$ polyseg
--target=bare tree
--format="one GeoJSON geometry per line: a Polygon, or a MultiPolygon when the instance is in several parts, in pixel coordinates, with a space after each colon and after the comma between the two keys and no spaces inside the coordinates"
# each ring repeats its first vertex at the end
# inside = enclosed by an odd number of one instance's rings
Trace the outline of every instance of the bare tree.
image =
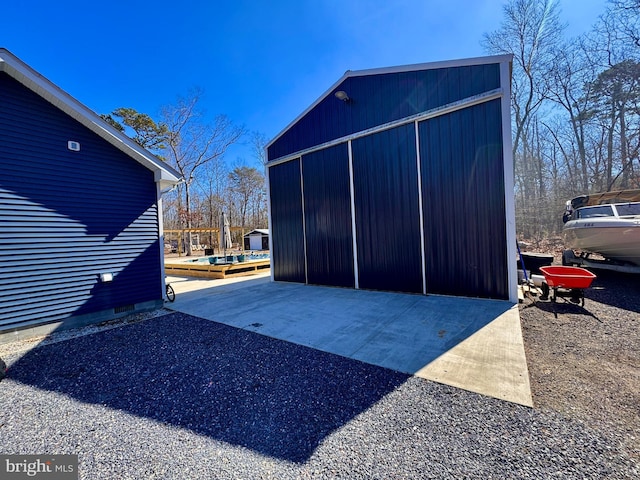
{"type": "Polygon", "coordinates": [[[204,92],[198,89],[194,89],[185,97],[180,97],[176,104],[167,106],[162,109],[161,117],[168,130],[167,139],[167,159],[180,173],[184,179],[184,183],[180,186],[179,191],[182,200],[180,216],[183,227],[187,229],[186,254],[192,255],[191,231],[194,215],[192,209],[191,188],[198,172],[206,164],[221,159],[229,147],[238,141],[245,132],[244,127],[234,125],[229,118],[223,115],[218,115],[210,122],[206,120],[203,113],[197,106],[204,92]]]}
{"type": "MultiPolygon", "coordinates": [[[[202,209],[202,217],[207,228],[217,227],[219,223],[222,211],[226,211],[225,193],[228,186],[228,169],[226,164],[221,157],[203,166],[194,183],[198,192],[201,196],[200,208],[202,209]]],[[[212,249],[218,242],[218,237],[211,230],[208,235],[208,243],[212,249]]]]}
{"type": "Polygon", "coordinates": [[[606,160],[606,177],[602,182],[606,189],[625,188],[638,185],[637,171],[640,167],[638,157],[639,114],[638,107],[640,92],[639,86],[640,46],[640,0],[609,0],[606,10],[594,27],[593,44],[593,54],[601,68],[592,82],[602,140],[598,146],[598,154],[606,160]]]}
{"type": "Polygon", "coordinates": [[[265,151],[268,141],[267,137],[262,133],[257,131],[253,131],[251,135],[251,145],[252,143],[254,157],[259,160],[262,165],[266,165],[267,160],[266,149],[265,151]]]}
{"type": "Polygon", "coordinates": [[[640,53],[640,0],[609,0],[606,10],[594,27],[594,41],[599,48],[595,51],[603,63],[603,67],[610,67],[626,59],[637,58],[640,53]]]}
{"type": "Polygon", "coordinates": [[[529,207],[538,203],[543,198],[545,187],[539,145],[538,111],[548,98],[548,85],[545,79],[554,67],[554,61],[562,41],[562,33],[565,27],[559,20],[559,11],[554,0],[510,0],[503,7],[504,19],[498,30],[484,35],[482,45],[488,53],[495,54],[513,53],[512,90],[511,100],[514,124],[513,148],[514,168],[516,175],[516,215],[520,230],[527,236],[533,235],[532,226],[536,216],[528,213],[529,207]]]}
{"type": "Polygon", "coordinates": [[[607,168],[607,190],[615,188],[625,189],[635,185],[631,185],[638,158],[640,127],[640,113],[639,109],[640,89],[640,63],[630,60],[626,60],[600,73],[594,83],[594,93],[599,115],[606,130],[607,168]],[[617,171],[616,176],[612,176],[614,165],[617,171]]]}
{"type": "Polygon", "coordinates": [[[640,10],[640,0],[609,0],[593,29],[577,38],[565,40],[556,1],[550,0],[508,0],[504,8],[504,19],[499,29],[484,36],[482,44],[489,53],[512,53],[514,57],[512,77],[513,146],[516,193],[516,217],[519,233],[534,239],[562,228],[558,221],[566,199],[578,194],[615,188],[640,187],[640,10]]]}
{"type": "MultiPolygon", "coordinates": [[[[554,61],[553,67],[545,78],[547,95],[557,105],[563,109],[568,118],[576,148],[570,152],[577,153],[576,168],[568,169],[571,181],[577,191],[588,192],[590,180],[588,173],[590,157],[587,150],[589,124],[595,118],[595,107],[593,103],[593,96],[594,86],[592,81],[597,73],[597,68],[590,55],[590,42],[583,36],[568,42],[558,51],[554,61]]],[[[567,150],[560,145],[562,154],[568,154],[567,150]]],[[[553,135],[557,139],[553,132],[549,131],[553,135]]]]}
{"type": "Polygon", "coordinates": [[[611,14],[618,17],[618,22],[623,39],[625,38],[629,40],[636,50],[640,50],[640,0],[610,0],[610,10],[611,14]]]}
{"type": "Polygon", "coordinates": [[[562,33],[565,27],[559,20],[559,13],[556,2],[552,0],[510,0],[503,8],[505,17],[499,29],[483,36],[482,44],[486,51],[492,54],[501,54],[510,53],[514,55],[514,61],[512,79],[512,106],[515,119],[515,131],[513,145],[514,153],[518,151],[523,137],[526,133],[526,126],[530,124],[530,119],[546,98],[546,84],[543,80],[553,67],[555,58],[562,39],[562,33]]]}
{"type": "Polygon", "coordinates": [[[263,197],[265,182],[264,177],[257,169],[250,167],[243,166],[237,167],[229,174],[230,190],[235,198],[235,203],[240,216],[242,231],[242,236],[244,236],[244,229],[246,225],[248,210],[252,205],[259,204],[263,197]]]}

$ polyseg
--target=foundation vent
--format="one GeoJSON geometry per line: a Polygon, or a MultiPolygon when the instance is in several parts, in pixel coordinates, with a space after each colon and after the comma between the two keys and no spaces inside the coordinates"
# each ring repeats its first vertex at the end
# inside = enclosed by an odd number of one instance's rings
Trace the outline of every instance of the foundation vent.
{"type": "Polygon", "coordinates": [[[127,305],[116,307],[114,308],[114,312],[115,314],[133,311],[135,310],[135,305],[131,304],[132,305],[127,305]]]}

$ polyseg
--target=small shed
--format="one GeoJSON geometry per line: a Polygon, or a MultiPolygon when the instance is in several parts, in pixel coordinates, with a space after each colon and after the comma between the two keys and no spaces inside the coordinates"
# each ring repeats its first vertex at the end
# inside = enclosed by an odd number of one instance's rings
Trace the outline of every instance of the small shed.
{"type": "Polygon", "coordinates": [[[0,50],[0,342],[23,336],[112,319],[133,312],[157,308],[163,304],[164,290],[162,214],[162,192],[176,185],[180,174],[103,121],[100,117],[32,69],[4,48],[0,50]]]}
{"type": "Polygon", "coordinates": [[[243,242],[244,250],[269,250],[269,229],[256,229],[244,235],[243,242]]]}
{"type": "Polygon", "coordinates": [[[272,271],[273,280],[388,291],[517,300],[515,217],[511,144],[510,98],[511,55],[505,55],[347,72],[267,145],[272,271]]]}

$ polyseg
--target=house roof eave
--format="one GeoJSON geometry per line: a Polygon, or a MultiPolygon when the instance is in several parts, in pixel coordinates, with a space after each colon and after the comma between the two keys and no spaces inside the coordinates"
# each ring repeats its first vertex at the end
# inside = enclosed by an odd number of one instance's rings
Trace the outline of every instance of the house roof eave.
{"type": "Polygon", "coordinates": [[[0,48],[0,72],[4,72],[73,118],[93,132],[153,172],[156,182],[161,182],[165,187],[178,184],[181,178],[180,174],[174,169],[104,121],[101,117],[27,65],[4,48],[0,48]]]}

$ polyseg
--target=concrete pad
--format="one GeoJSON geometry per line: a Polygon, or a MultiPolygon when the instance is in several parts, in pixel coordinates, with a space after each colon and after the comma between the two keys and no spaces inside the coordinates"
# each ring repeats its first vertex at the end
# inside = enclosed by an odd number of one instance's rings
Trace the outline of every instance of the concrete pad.
{"type": "Polygon", "coordinates": [[[518,308],[514,305],[511,309],[499,316],[486,326],[455,346],[433,361],[416,372],[416,376],[520,404],[533,407],[518,308]]]}
{"type": "Polygon", "coordinates": [[[166,305],[170,309],[376,365],[516,403],[532,406],[531,394],[518,308],[509,302],[481,299],[403,294],[272,282],[268,273],[219,281],[181,277],[168,277],[177,295],[176,302],[166,305]]]}

